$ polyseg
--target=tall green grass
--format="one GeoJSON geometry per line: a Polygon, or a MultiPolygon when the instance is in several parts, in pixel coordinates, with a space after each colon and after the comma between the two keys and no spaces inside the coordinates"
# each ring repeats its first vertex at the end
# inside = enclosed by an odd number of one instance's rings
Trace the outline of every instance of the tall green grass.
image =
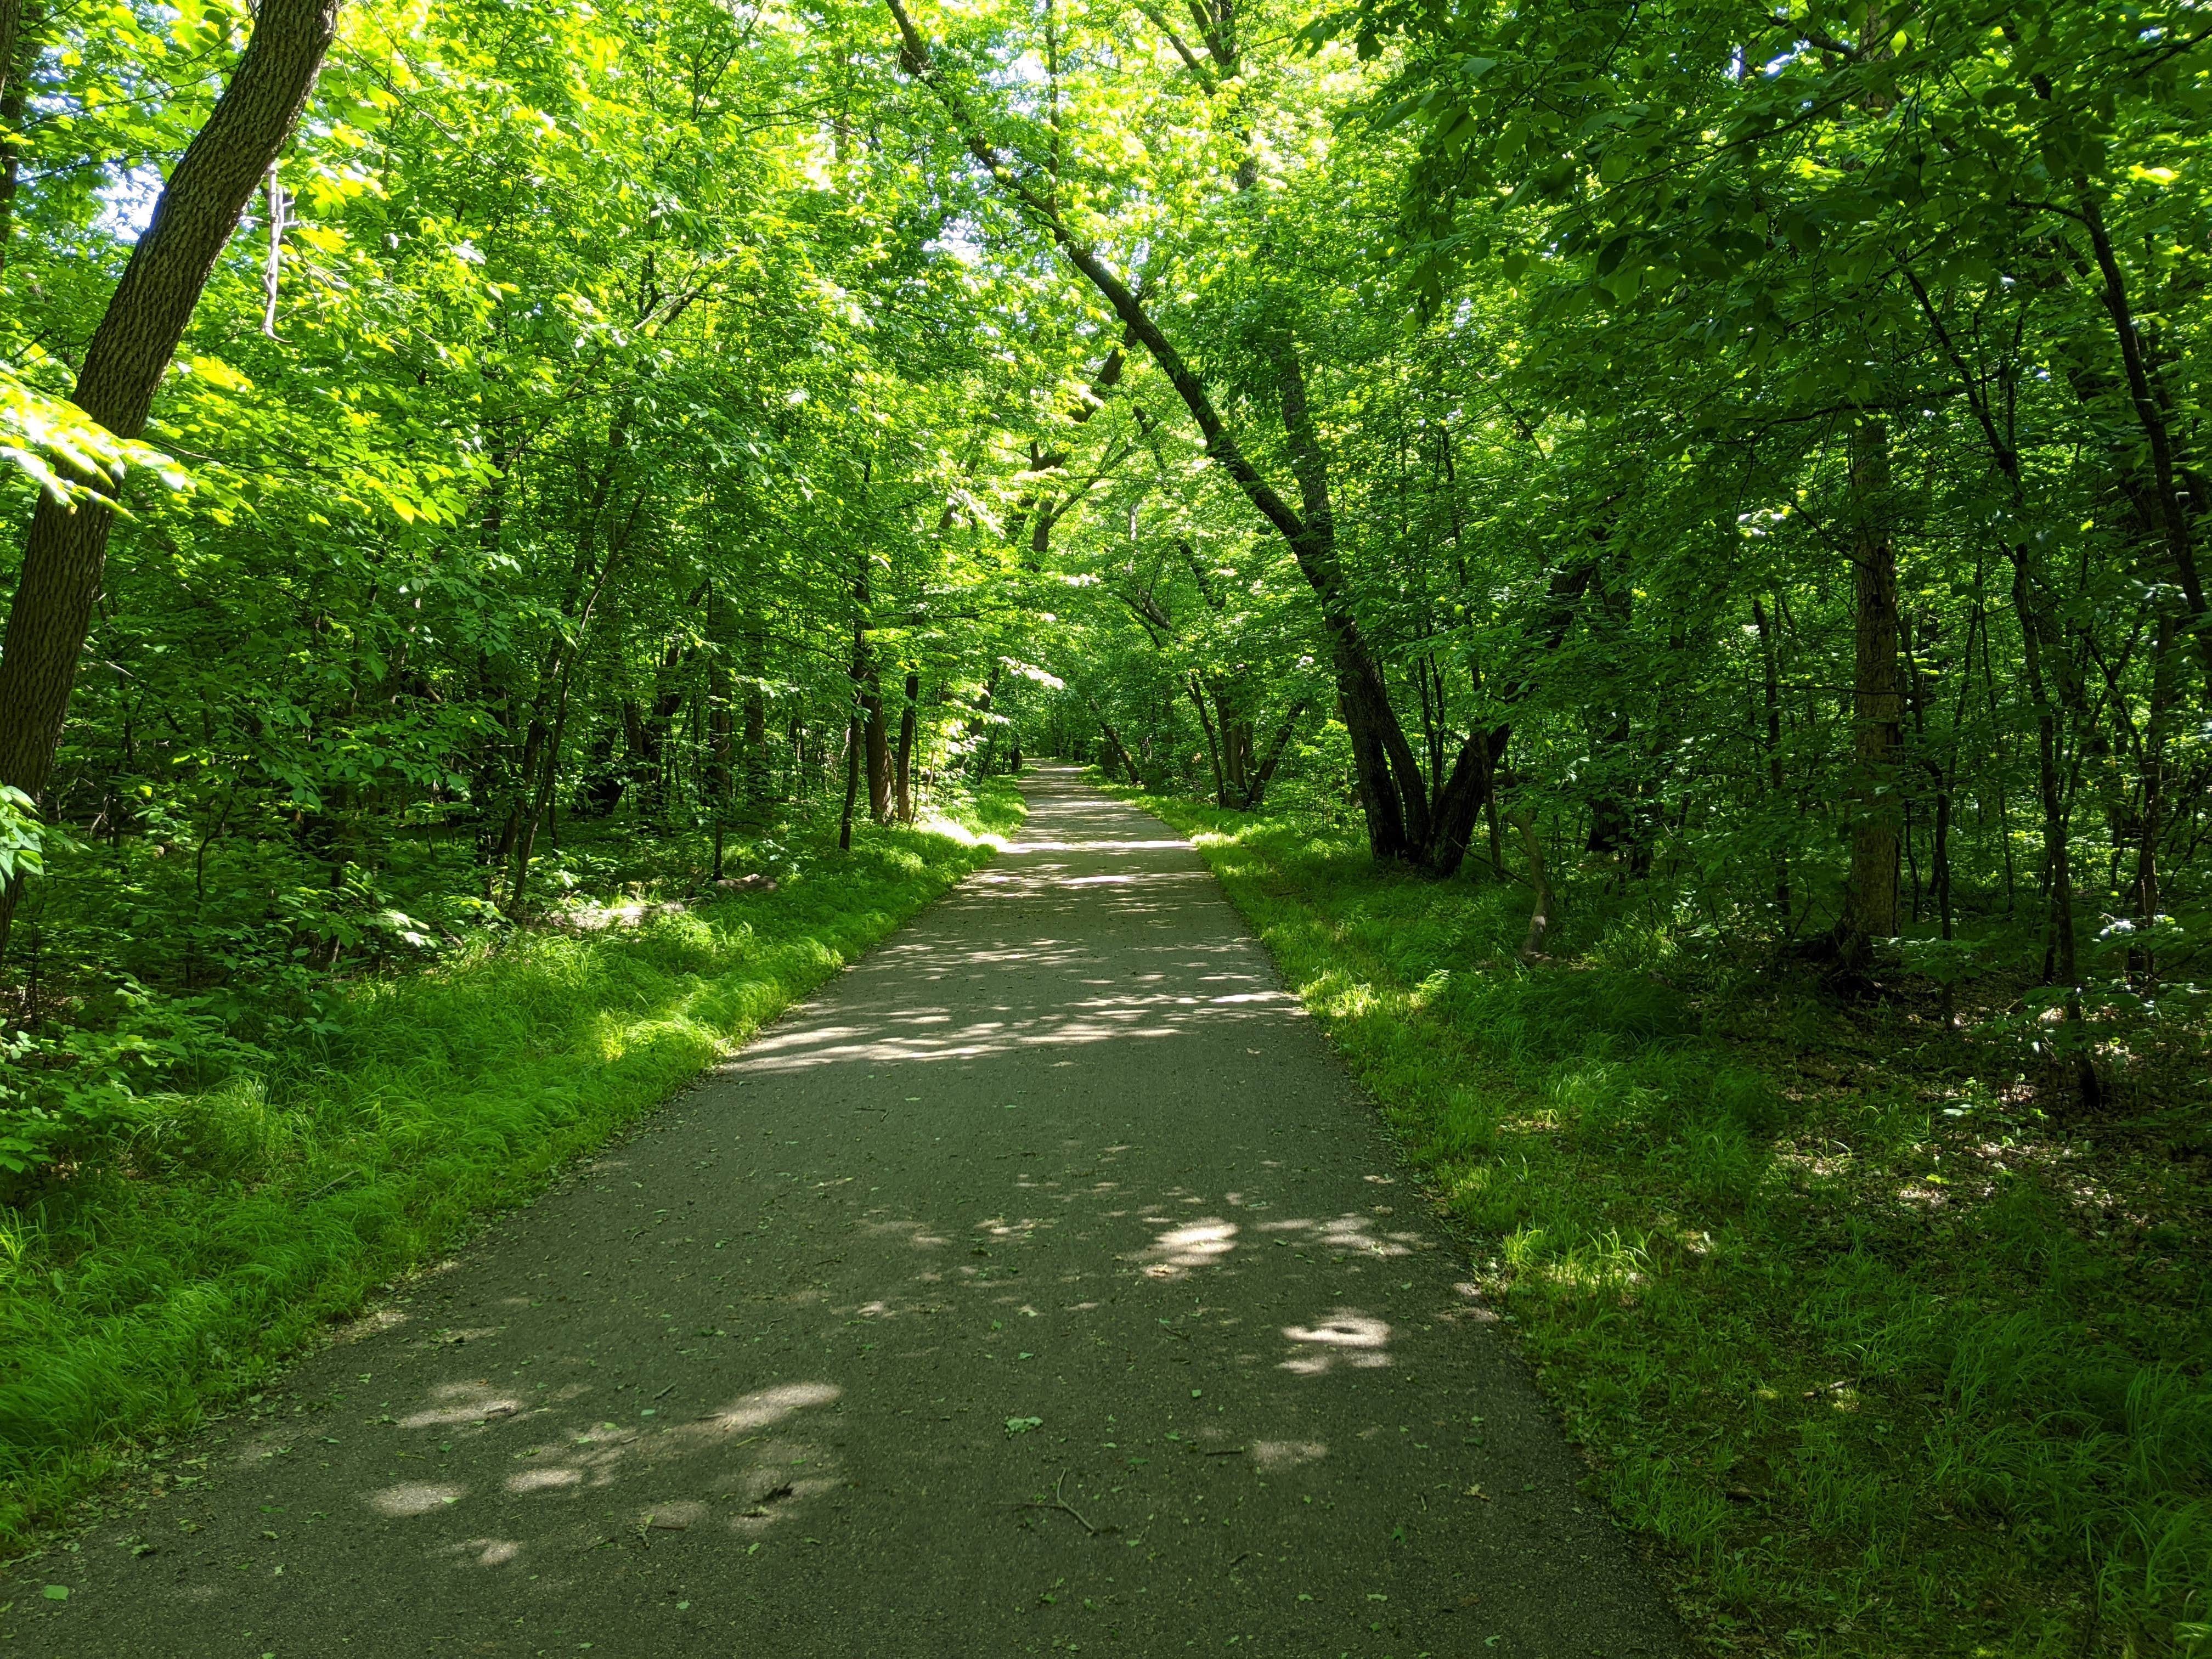
{"type": "Polygon", "coordinates": [[[1593,891],[1556,959],[1530,970],[1516,962],[1528,896],[1490,881],[1434,884],[1377,869],[1346,836],[1289,816],[1249,818],[1144,796],[1139,799],[1188,834],[1383,1110],[1441,1206],[1464,1229],[1480,1280],[1590,1460],[1593,1482],[1626,1523],[1657,1542],[1693,1636],[1710,1650],[1799,1655],[2143,1656],[2212,1651],[2212,1345],[2203,1185],[2154,1148],[2138,1159],[2008,1115],[2002,1092],[1960,1068],[1896,1051],[1916,1069],[1871,1066],[1814,998],[1679,957],[1666,929],[1605,911],[1593,891]],[[1796,1044],[1738,1041],[1753,1005],[1796,1044]]]}
{"type": "Polygon", "coordinates": [[[143,1103],[127,1138],[0,1216],[0,1547],[17,1547],[107,1471],[131,1444],[185,1428],[296,1351],[321,1323],[358,1309],[380,1285],[451,1243],[477,1217],[530,1198],[566,1162],[641,1115],[985,860],[1022,811],[1011,787],[992,786],[964,824],[864,831],[850,855],[818,848],[773,892],[747,891],[593,933],[539,932],[473,942],[438,966],[345,989],[319,1039],[285,1050],[265,1073],[143,1103]]]}

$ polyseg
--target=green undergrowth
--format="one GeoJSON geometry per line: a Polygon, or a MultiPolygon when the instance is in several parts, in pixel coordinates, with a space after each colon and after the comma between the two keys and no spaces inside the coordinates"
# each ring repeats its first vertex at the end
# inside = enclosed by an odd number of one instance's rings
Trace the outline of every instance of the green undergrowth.
{"type": "Polygon", "coordinates": [[[1346,833],[1290,816],[1245,817],[1121,790],[1197,840],[1206,859],[1387,1115],[1432,1194],[1468,1237],[1480,1281],[1589,1461],[1594,1486],[1654,1548],[1697,1644],[1719,1654],[2018,1656],[2212,1652],[2212,1328],[2203,1126],[2166,1139],[2136,1124],[2052,1125],[1960,1039],[1911,1043],[1901,1023],[1869,1035],[1856,1022],[1903,1018],[1826,1005],[1767,964],[1692,960],[1659,929],[1570,891],[1566,937],[1533,969],[1516,962],[1528,894],[1487,877],[1438,884],[1377,869],[1346,833]]]}
{"type": "Polygon", "coordinates": [[[530,1198],[565,1164],[642,1115],[986,860],[1023,811],[1013,787],[994,780],[958,823],[862,831],[851,854],[812,844],[772,890],[734,890],[687,905],[647,905],[591,931],[550,927],[474,939],[434,965],[339,988],[314,1035],[209,1088],[138,1101],[126,1139],[0,1212],[0,1547],[19,1550],[134,1447],[185,1429],[298,1351],[325,1322],[356,1310],[380,1286],[451,1244],[481,1217],[530,1198]]]}

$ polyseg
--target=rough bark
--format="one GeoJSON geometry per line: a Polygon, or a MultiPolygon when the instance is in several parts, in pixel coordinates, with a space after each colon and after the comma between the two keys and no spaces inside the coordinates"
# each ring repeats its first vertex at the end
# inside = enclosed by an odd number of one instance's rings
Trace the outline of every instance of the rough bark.
{"type": "MultiPolygon", "coordinates": [[[[1326,460],[1312,427],[1299,353],[1288,337],[1279,337],[1273,347],[1283,423],[1304,516],[1282,510],[1288,526],[1279,523],[1322,607],[1323,623],[1367,814],[1370,851],[1376,859],[1421,863],[1428,851],[1431,802],[1419,765],[1390,702],[1385,682],[1352,614],[1349,593],[1338,558],[1326,460]]],[[[1267,513],[1260,495],[1247,494],[1267,513]]]]}
{"type": "Polygon", "coordinates": [[[18,77],[15,72],[15,58],[21,31],[22,10],[21,0],[0,0],[0,99],[18,91],[18,77]]]}
{"type": "Polygon", "coordinates": [[[23,131],[28,103],[30,70],[34,64],[44,20],[37,5],[24,6],[20,0],[0,0],[0,269],[5,265],[20,177],[21,149],[17,141],[23,131]]]}

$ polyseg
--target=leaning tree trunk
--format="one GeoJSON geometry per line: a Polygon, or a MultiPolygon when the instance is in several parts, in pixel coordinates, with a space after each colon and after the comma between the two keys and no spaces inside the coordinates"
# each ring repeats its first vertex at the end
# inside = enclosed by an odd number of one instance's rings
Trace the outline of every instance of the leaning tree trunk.
{"type": "Polygon", "coordinates": [[[1143,780],[1137,763],[1111,723],[1101,714],[1097,716],[1101,732],[1106,745],[1104,763],[1102,769],[1110,781],[1118,764],[1130,785],[1141,787],[1143,780]]]}
{"type": "Polygon", "coordinates": [[[1869,420],[1854,428],[1850,442],[1850,484],[1856,514],[1852,551],[1855,569],[1854,793],[1850,867],[1836,940],[1845,971],[1862,974],[1871,965],[1874,942],[1898,936],[1897,877],[1900,850],[1901,813],[1898,770],[1904,703],[1899,646],[1899,592],[1894,550],[1885,520],[1890,481],[1887,427],[1869,420]]]}
{"type": "Polygon", "coordinates": [[[1267,481],[1228,428],[1203,381],[1159,327],[1132,289],[1061,215],[1056,202],[1025,183],[942,70],[902,0],[885,0],[901,36],[901,66],[937,94],[972,155],[1052,240],[1115,313],[1131,343],[1141,344],[1173,387],[1204,436],[1206,453],[1286,541],[1318,602],[1375,858],[1414,864],[1432,874],[1449,875],[1463,855],[1465,834],[1479,806],[1474,736],[1434,802],[1389,697],[1382,672],[1358,623],[1338,556],[1326,462],[1307,409],[1302,365],[1288,330],[1278,328],[1269,343],[1291,463],[1302,501],[1296,509],[1267,481]]]}
{"type": "MultiPolygon", "coordinates": [[[[334,35],[339,0],[264,0],[249,42],[215,108],[170,176],[86,352],[74,400],[88,416],[122,438],[143,434],[156,390],[220,255],[247,203],[291,133],[334,35]]],[[[0,780],[39,800],[49,779],[94,602],[100,586],[115,504],[102,495],[67,506],[43,495],[35,508],[0,654],[0,780]]],[[[12,883],[0,896],[0,953],[19,888],[12,883]]]]}
{"type": "MultiPolygon", "coordinates": [[[[2106,226],[2099,197],[2086,175],[2076,170],[2073,181],[2079,193],[2076,219],[2088,235],[2102,286],[2098,296],[2108,313],[2129,391],[2129,401],[2148,449],[2158,527],[2188,612],[2188,627],[2197,647],[2208,702],[2212,701],[2212,615],[2197,561],[2193,519],[2203,503],[2193,501],[2185,477],[2185,464],[2144,349],[2144,332],[2130,297],[2126,277],[2106,226]]],[[[2031,77],[2040,99],[2053,101],[2052,84],[2040,74],[2031,77]]]]}
{"type": "Polygon", "coordinates": [[[1308,707],[1309,699],[1301,696],[1285,714],[1267,755],[1252,769],[1245,783],[1243,805],[1249,810],[1258,810],[1263,804],[1268,786],[1308,707]]]}

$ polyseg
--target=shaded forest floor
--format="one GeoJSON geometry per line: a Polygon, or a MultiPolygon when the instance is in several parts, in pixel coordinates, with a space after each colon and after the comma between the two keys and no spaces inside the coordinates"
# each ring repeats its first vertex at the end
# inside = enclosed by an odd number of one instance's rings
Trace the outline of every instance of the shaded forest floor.
{"type": "Polygon", "coordinates": [[[1528,895],[1483,877],[1438,884],[1375,868],[1352,835],[1294,814],[1242,816],[1122,790],[1196,840],[1228,890],[1383,1109],[1439,1206],[1464,1228],[1478,1269],[1619,1515],[1660,1546],[1688,1626],[1721,1654],[2143,1655],[2212,1651],[2212,1123],[2203,1091],[2203,1032],[2172,1030],[2126,1063],[2116,1106],[2092,1121],[2058,1111],[2022,1030],[1977,1018],[1968,986],[1959,1030],[1946,1029],[1931,988],[1850,1005],[1826,1000],[1809,972],[1685,948],[1671,931],[1566,887],[1567,928],[1534,970],[1516,963],[1528,895]]]}
{"type": "MultiPolygon", "coordinates": [[[[1012,785],[993,780],[980,798],[917,830],[863,828],[850,854],[836,852],[835,817],[802,813],[729,852],[730,886],[708,884],[703,836],[629,839],[611,826],[548,871],[550,903],[527,928],[466,925],[471,905],[416,870],[401,921],[438,929],[442,948],[327,972],[222,976],[200,994],[50,981],[14,1079],[11,1124],[34,1111],[42,1080],[79,1150],[0,1204],[0,1553],[14,1553],[116,1465],[249,1392],[266,1371],[490,1213],[529,1199],[568,1160],[603,1143],[984,862],[1024,810],[1012,785]],[[135,1057],[129,1089],[114,1078],[135,1057]]],[[[110,904],[127,884],[89,873],[78,889],[110,904]]],[[[49,925],[58,935],[90,926],[64,897],[49,925]]],[[[164,910],[141,899],[140,933],[156,936],[164,910]]]]}

